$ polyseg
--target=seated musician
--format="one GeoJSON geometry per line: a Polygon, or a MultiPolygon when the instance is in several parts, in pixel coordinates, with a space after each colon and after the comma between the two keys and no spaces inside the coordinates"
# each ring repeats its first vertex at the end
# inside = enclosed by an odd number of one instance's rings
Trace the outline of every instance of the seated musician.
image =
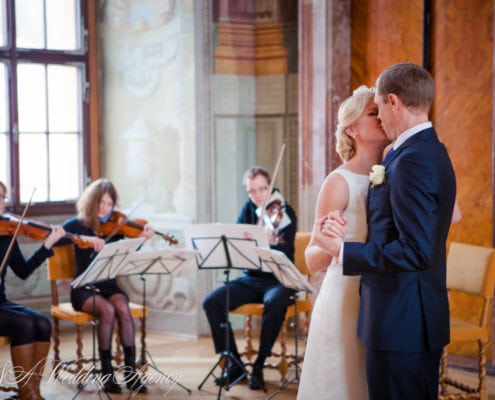
{"type": "MultiPolygon", "coordinates": [[[[20,279],[26,279],[49,257],[53,255],[52,246],[66,233],[61,226],[54,226],[48,229],[42,246],[34,252],[32,256],[27,259],[23,256],[15,235],[20,232],[19,228],[22,223],[22,217],[18,222],[11,226],[8,219],[1,219],[5,224],[5,229],[0,234],[0,256],[2,260],[2,269],[0,273],[0,335],[10,337],[11,359],[15,377],[19,390],[18,394],[20,399],[44,400],[40,392],[40,383],[50,348],[51,330],[50,320],[39,312],[8,300],[6,296],[6,284],[5,279],[8,266],[20,279]]],[[[7,218],[5,213],[6,207],[7,189],[4,183],[0,182],[0,216],[7,218]]]]}
{"type": "MultiPolygon", "coordinates": [[[[122,390],[114,374],[111,362],[111,345],[113,329],[116,317],[119,321],[119,332],[124,354],[124,377],[126,386],[134,392],[146,393],[147,389],[141,381],[140,377],[136,370],[135,328],[129,305],[129,299],[127,295],[118,285],[115,279],[96,283],[97,293],[93,301],[93,291],[84,287],[76,288],[71,290],[71,303],[75,310],[91,313],[95,311],[99,321],[97,330],[98,346],[101,366],[103,387],[105,392],[121,394],[122,390]]],[[[107,179],[99,179],[94,181],[86,188],[76,204],[78,215],[64,222],[63,227],[67,232],[78,235],[85,240],[92,243],[93,248],[84,248],[74,247],[76,262],[76,277],[83,273],[93,261],[95,251],[101,251],[105,243],[119,240],[125,237],[121,234],[114,234],[107,237],[101,234],[101,228],[110,218],[118,201],[118,194],[112,182],[107,179]]],[[[142,236],[146,238],[153,236],[155,232],[150,226],[146,225],[142,231],[142,236]]],[[[63,238],[57,245],[65,243],[63,238]]]]}
{"type": "MultiPolygon", "coordinates": [[[[226,311],[226,288],[224,284],[205,297],[203,305],[211,330],[216,353],[227,351],[233,356],[234,361],[229,361],[224,374],[216,379],[216,385],[226,385],[238,379],[244,372],[241,360],[230,325],[228,326],[230,348],[225,349],[225,330],[224,325],[226,312],[248,303],[260,303],[264,304],[263,311],[260,340],[258,352],[248,383],[249,387],[254,390],[265,388],[264,384],[263,369],[266,358],[271,355],[271,351],[284,321],[287,308],[293,302],[294,290],[282,286],[273,274],[269,272],[246,270],[243,276],[229,282],[230,294],[230,308],[226,311]]],[[[271,180],[268,172],[257,166],[253,166],[244,173],[243,183],[249,198],[243,207],[236,223],[251,224],[258,224],[259,215],[267,219],[266,230],[270,247],[284,252],[290,260],[294,261],[294,243],[297,226],[297,221],[295,213],[291,206],[286,203],[278,190],[269,193],[271,180]],[[260,212],[263,206],[268,205],[276,201],[282,206],[283,214],[281,219],[274,227],[269,215],[260,212]]]]}

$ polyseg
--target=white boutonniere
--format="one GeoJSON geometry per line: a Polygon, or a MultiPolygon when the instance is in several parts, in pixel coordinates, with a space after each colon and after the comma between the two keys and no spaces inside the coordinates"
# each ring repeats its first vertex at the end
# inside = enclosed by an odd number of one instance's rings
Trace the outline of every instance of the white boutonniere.
{"type": "Polygon", "coordinates": [[[383,165],[373,165],[370,174],[369,179],[371,183],[371,187],[374,187],[382,184],[386,181],[385,168],[383,165]]]}

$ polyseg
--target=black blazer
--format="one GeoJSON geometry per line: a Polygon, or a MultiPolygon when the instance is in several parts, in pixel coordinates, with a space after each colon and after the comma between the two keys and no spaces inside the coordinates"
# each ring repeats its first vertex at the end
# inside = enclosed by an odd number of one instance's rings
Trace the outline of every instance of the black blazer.
{"type": "Polygon", "coordinates": [[[370,189],[368,200],[368,237],[366,243],[344,243],[344,274],[350,275],[361,274],[361,301],[358,328],[358,336],[368,348],[381,351],[438,351],[449,342],[449,309],[446,285],[446,242],[456,195],[456,186],[454,170],[444,145],[440,143],[433,128],[429,128],[414,135],[405,142],[385,160],[386,182],[370,189]]]}

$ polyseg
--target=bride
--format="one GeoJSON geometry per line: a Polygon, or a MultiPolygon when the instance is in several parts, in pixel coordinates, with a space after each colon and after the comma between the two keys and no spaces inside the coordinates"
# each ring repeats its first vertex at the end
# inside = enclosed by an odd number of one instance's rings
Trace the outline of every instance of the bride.
{"type": "Polygon", "coordinates": [[[327,268],[326,274],[314,306],[297,399],[304,400],[320,399],[359,400],[367,399],[367,389],[363,346],[357,337],[357,325],[359,310],[359,276],[343,276],[342,266],[327,253],[325,235],[320,231],[324,226],[326,217],[330,211],[339,210],[347,217],[348,223],[344,240],[365,242],[367,233],[366,202],[369,184],[369,174],[373,165],[381,162],[384,148],[389,143],[378,118],[378,107],[373,103],[374,89],[361,86],[347,99],[341,105],[338,112],[338,123],[336,131],[336,150],[343,161],[342,165],[331,172],[324,181],[318,196],[315,213],[315,222],[310,242],[306,250],[305,255],[308,266],[314,272],[327,268]]]}

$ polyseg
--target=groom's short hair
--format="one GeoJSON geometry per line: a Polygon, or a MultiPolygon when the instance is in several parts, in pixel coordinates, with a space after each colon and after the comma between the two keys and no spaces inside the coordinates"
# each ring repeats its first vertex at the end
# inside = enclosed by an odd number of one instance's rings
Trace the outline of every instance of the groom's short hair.
{"type": "Polygon", "coordinates": [[[401,99],[404,106],[422,111],[429,112],[434,96],[435,91],[433,78],[429,72],[424,68],[416,64],[408,62],[402,62],[390,66],[383,71],[379,76],[376,83],[377,94],[382,97],[386,104],[388,94],[394,94],[401,99]]]}

